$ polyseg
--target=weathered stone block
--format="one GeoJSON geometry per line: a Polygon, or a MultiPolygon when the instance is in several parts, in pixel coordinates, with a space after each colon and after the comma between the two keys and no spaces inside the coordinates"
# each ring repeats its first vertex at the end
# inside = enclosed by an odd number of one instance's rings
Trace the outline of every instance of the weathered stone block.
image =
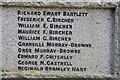
{"type": "Polygon", "coordinates": [[[120,74],[120,50],[119,44],[120,36],[119,38],[120,14],[119,2],[113,3],[106,3],[88,2],[90,3],[82,2],[63,2],[65,3],[57,2],[24,2],[26,3],[20,2],[0,2],[0,18],[1,32],[0,36],[2,36],[0,39],[1,40],[0,45],[1,56],[0,58],[2,66],[0,66],[3,78],[18,78],[22,77],[29,78],[82,78],[95,78],[93,79],[102,78],[112,78],[110,79],[118,78],[120,74]]]}

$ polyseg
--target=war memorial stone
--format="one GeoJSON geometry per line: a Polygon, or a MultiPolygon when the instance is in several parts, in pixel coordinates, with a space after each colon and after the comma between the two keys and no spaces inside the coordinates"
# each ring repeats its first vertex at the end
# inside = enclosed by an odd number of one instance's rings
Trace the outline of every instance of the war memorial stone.
{"type": "Polygon", "coordinates": [[[2,62],[0,62],[2,65],[0,66],[1,74],[1,78],[17,78],[21,77],[30,78],[71,78],[75,77],[82,78],[118,78],[120,75],[120,18],[120,8],[119,2],[115,3],[103,3],[99,4],[94,2],[84,3],[85,2],[80,3],[68,2],[63,3],[55,2],[0,2],[0,21],[1,29],[0,33],[1,38],[0,45],[1,56],[0,58],[2,62]]]}

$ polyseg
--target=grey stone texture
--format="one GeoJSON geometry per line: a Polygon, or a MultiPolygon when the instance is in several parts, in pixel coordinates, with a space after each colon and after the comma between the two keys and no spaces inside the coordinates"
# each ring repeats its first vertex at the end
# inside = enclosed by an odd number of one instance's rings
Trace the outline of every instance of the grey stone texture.
{"type": "Polygon", "coordinates": [[[116,10],[116,38],[117,42],[116,40],[117,43],[114,44],[118,44],[116,46],[116,51],[115,56],[116,62],[115,60],[116,64],[116,68],[117,67],[115,72],[117,72],[114,74],[117,74],[120,80],[120,3],[119,1],[118,8],[116,10]]]}
{"type": "MultiPolygon", "coordinates": [[[[119,75],[118,73],[120,79],[120,51],[118,52],[118,66],[119,66],[118,69],[119,75]]],[[[117,14],[119,14],[118,21],[119,21],[118,24],[119,28],[120,26],[120,1],[119,3],[119,8],[118,9],[119,13],[117,14]]],[[[119,46],[119,49],[120,50],[120,44],[119,46]]],[[[120,36],[119,39],[120,40],[120,36]]],[[[120,30],[119,29],[119,31],[120,31],[120,30]]],[[[120,41],[119,41],[119,42],[120,42],[120,41]]]]}
{"type": "MultiPolygon", "coordinates": [[[[110,43],[106,44],[108,46],[103,47],[103,48],[107,47],[109,48],[111,52],[109,52],[109,49],[107,54],[104,55],[107,55],[100,58],[104,59],[108,59],[111,58],[112,60],[113,58],[114,62],[110,62],[108,63],[106,62],[108,64],[104,64],[103,70],[108,73],[110,73],[114,76],[103,74],[105,75],[86,75],[82,76],[75,74],[63,76],[61,74],[60,76],[53,74],[45,74],[37,75],[37,76],[42,78],[46,77],[49,78],[53,77],[58,78],[62,77],[63,78],[70,77],[87,78],[105,78],[107,77],[112,78],[120,77],[120,2],[118,5],[118,2],[112,3],[114,2],[107,2],[109,3],[103,2],[99,3],[95,2],[88,2],[90,3],[82,2],[83,3],[79,2],[44,2],[40,1],[42,2],[1,2],[0,5],[0,11],[2,15],[0,17],[2,21],[2,18],[6,17],[7,11],[9,11],[9,6],[12,12],[12,8],[14,8],[12,14],[11,12],[7,12],[11,14],[12,15],[7,17],[10,17],[14,16],[14,10],[16,10],[18,8],[22,8],[22,7],[26,9],[28,7],[37,8],[55,8],[59,11],[60,10],[56,8],[62,8],[66,10],[67,8],[70,9],[70,8],[75,9],[83,8],[94,9],[99,9],[103,10],[103,14],[104,13],[104,9],[106,9],[105,13],[106,13],[104,16],[108,16],[109,19],[110,18],[114,18],[112,19],[116,22],[112,23],[112,26],[107,23],[105,24],[111,26],[110,29],[109,27],[105,29],[103,27],[103,30],[105,30],[109,29],[108,32],[107,31],[103,32],[101,32],[101,35],[107,34],[106,35],[112,34],[111,31],[116,33],[114,34],[113,32],[114,37],[112,39],[114,39],[115,40],[112,40],[114,43],[114,45],[112,42],[112,46],[113,50],[111,48],[110,43]],[[115,19],[114,17],[109,17],[109,10],[111,10],[114,12],[111,15],[115,15],[115,19]],[[116,66],[107,66],[110,65],[109,63],[113,63],[116,66]],[[108,72],[110,71],[106,69],[111,67],[112,72],[108,72]],[[112,28],[113,25],[115,25],[115,28],[112,28]],[[107,10],[108,8],[108,14],[107,14],[107,10]],[[106,67],[108,68],[105,69],[105,67],[106,67]],[[109,58],[105,58],[108,57],[110,57],[109,58]],[[4,10],[3,12],[1,11],[4,10]],[[5,11],[4,9],[5,7],[5,11]]],[[[29,76],[29,75],[26,71],[26,74],[12,75],[12,77],[27,77],[31,78],[34,76],[29,76]]],[[[8,28],[5,28],[4,27],[1,29],[0,30],[2,30],[7,32],[7,29],[9,30],[13,30],[13,32],[16,30],[11,28],[15,27],[13,26],[12,26],[8,28]]],[[[11,42],[13,41],[14,45],[10,51],[6,51],[8,52],[12,52],[16,47],[15,45],[16,45],[13,40],[11,40],[9,41],[11,42]]],[[[0,23],[2,26],[7,26],[7,18],[5,24],[3,19],[3,23],[1,20],[0,23]]],[[[8,67],[7,64],[5,64],[6,65],[5,68],[8,69],[9,69],[9,67],[10,66],[10,70],[13,67],[17,67],[13,65],[9,65],[8,67]]],[[[2,47],[2,38],[0,37],[0,47],[2,47]]],[[[8,24],[12,25],[15,21],[16,20],[12,20],[10,24],[8,21],[8,24]]],[[[17,36],[13,33],[10,33],[10,36],[15,37],[17,36]]],[[[12,74],[10,73],[6,73],[8,74],[4,76],[7,78],[9,76],[6,76],[12,74]]],[[[5,40],[7,43],[8,37],[6,36],[4,36],[6,40],[5,40]]],[[[5,62],[5,59],[0,57],[0,59],[1,61],[4,60],[5,62]]],[[[110,41],[111,39],[112,38],[109,38],[105,41],[110,41]]],[[[6,46],[6,44],[3,39],[4,46],[6,46]]],[[[7,33],[2,33],[0,34],[6,35],[7,33]]],[[[12,56],[10,57],[14,58],[14,56],[12,56]]],[[[3,50],[7,50],[8,49],[3,49],[3,50]]],[[[2,52],[2,48],[0,50],[2,52]]],[[[3,64],[5,63],[0,62],[1,63],[3,64]]],[[[0,65],[0,69],[1,71],[1,67],[0,65]]],[[[4,55],[0,54],[1,55],[3,56],[4,55]]],[[[118,80],[120,79],[120,78],[118,78],[118,80]]],[[[8,61],[10,60],[9,58],[8,61]]],[[[52,9],[48,9],[50,10],[52,9]]],[[[102,13],[101,11],[100,13],[102,13]]],[[[103,18],[105,17],[101,17],[103,18]]],[[[88,33],[87,35],[89,35],[88,33]]],[[[108,35],[107,37],[109,37],[108,35]]],[[[12,53],[11,55],[13,55],[12,53]]],[[[104,62],[103,60],[102,62],[104,62]]],[[[14,71],[13,69],[12,71],[14,71]]],[[[0,31],[1,32],[3,31],[0,31]]],[[[99,50],[98,51],[99,53],[99,50]]],[[[4,51],[3,52],[5,53],[4,51]]]]}

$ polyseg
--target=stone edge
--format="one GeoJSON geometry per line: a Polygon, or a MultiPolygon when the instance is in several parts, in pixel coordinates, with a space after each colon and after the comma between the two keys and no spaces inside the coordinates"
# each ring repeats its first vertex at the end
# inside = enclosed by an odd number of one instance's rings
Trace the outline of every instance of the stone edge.
{"type": "MultiPolygon", "coordinates": [[[[2,26],[0,26],[0,64],[2,64],[2,53],[1,55],[2,51],[2,26]]],[[[0,16],[0,25],[2,25],[2,16],[0,16]]],[[[1,76],[1,70],[2,72],[1,68],[2,70],[2,65],[0,65],[0,74],[1,76]]],[[[2,8],[0,8],[0,15],[2,15],[2,8]]],[[[2,77],[0,76],[0,80],[2,77]]]]}
{"type": "Polygon", "coordinates": [[[115,71],[114,72],[116,73],[114,73],[117,77],[118,75],[119,80],[120,78],[120,2],[118,2],[118,6],[115,11],[115,34],[116,32],[115,37],[115,41],[116,39],[115,44],[115,66],[114,67],[115,71]]]}
{"type": "Polygon", "coordinates": [[[39,1],[41,2],[0,2],[0,6],[17,6],[21,7],[19,6],[26,7],[31,7],[29,6],[36,7],[56,7],[54,8],[58,7],[62,8],[66,7],[75,8],[85,8],[83,7],[88,8],[113,8],[117,7],[118,3],[119,2],[97,2],[99,3],[95,2],[45,2],[39,1]]]}

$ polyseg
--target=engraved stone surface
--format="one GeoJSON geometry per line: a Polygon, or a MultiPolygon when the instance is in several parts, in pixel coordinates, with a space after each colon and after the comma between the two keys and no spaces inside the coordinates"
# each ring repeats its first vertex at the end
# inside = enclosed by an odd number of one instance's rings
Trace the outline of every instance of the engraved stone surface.
{"type": "Polygon", "coordinates": [[[29,71],[29,69],[25,70],[25,66],[29,67],[33,67],[42,68],[42,70],[34,70],[32,71],[49,72],[54,73],[56,74],[70,72],[84,72],[89,74],[102,73],[110,74],[111,72],[111,66],[110,66],[112,61],[111,59],[113,48],[112,49],[113,33],[113,29],[114,27],[113,22],[114,22],[111,10],[101,9],[50,9],[45,8],[41,9],[27,8],[4,8],[4,10],[2,13],[4,18],[1,20],[5,23],[3,23],[3,59],[4,63],[3,64],[5,70],[14,71],[19,71],[17,70],[25,71],[29,71]],[[26,61],[34,61],[32,62],[24,62],[26,61]],[[55,69],[53,68],[59,68],[59,70],[55,69]],[[31,58],[28,57],[31,56],[31,58]]]}
{"type": "MultiPolygon", "coordinates": [[[[115,35],[116,29],[115,20],[115,13],[113,9],[116,5],[111,5],[111,7],[106,4],[107,6],[103,8],[88,8],[84,6],[84,8],[65,8],[57,7],[59,8],[51,7],[53,8],[45,7],[40,7],[42,8],[36,7],[12,7],[10,2],[9,7],[5,7],[6,3],[1,3],[5,6],[3,8],[2,6],[2,11],[1,15],[2,19],[2,69],[3,71],[12,72],[15,74],[18,72],[33,74],[48,75],[45,77],[57,76],[55,77],[68,76],[88,76],[92,75],[106,77],[111,77],[114,73],[114,62],[115,56],[114,54],[116,50],[115,49],[115,35]],[[110,8],[105,8],[108,6],[110,8]]],[[[46,76],[38,76],[40,77],[44,77],[46,76]]]]}

